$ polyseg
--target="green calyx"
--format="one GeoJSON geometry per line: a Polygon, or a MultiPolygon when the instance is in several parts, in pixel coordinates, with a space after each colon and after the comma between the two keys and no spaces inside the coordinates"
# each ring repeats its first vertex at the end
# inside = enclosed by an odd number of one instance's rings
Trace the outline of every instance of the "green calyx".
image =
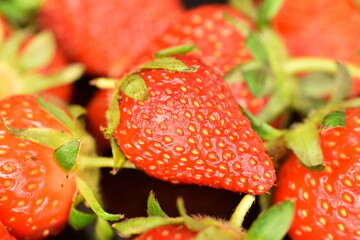
{"type": "Polygon", "coordinates": [[[148,217],[139,217],[118,222],[113,225],[119,236],[128,238],[134,235],[137,235],[157,227],[165,225],[182,224],[191,231],[196,233],[195,240],[224,239],[229,240],[252,239],[272,239],[279,240],[283,238],[288,230],[293,216],[294,206],[293,201],[286,201],[272,207],[262,213],[253,224],[248,231],[242,228],[242,223],[246,214],[255,201],[255,196],[249,194],[244,196],[231,217],[229,222],[222,220],[217,220],[210,217],[192,217],[187,214],[182,198],[178,198],[177,205],[180,215],[180,217],[171,218],[166,215],[161,208],[153,193],[151,192],[148,199],[148,217]],[[277,231],[272,231],[272,229],[277,229],[277,231]]]}
{"type": "Polygon", "coordinates": [[[45,70],[54,60],[56,49],[55,41],[51,33],[47,31],[41,32],[35,35],[27,30],[17,30],[11,34],[10,37],[0,43],[0,73],[2,77],[0,84],[0,99],[11,95],[20,94],[27,94],[40,93],[48,89],[72,83],[81,77],[84,71],[84,67],[79,64],[71,64],[63,67],[63,69],[50,72],[50,70],[45,70]]]}

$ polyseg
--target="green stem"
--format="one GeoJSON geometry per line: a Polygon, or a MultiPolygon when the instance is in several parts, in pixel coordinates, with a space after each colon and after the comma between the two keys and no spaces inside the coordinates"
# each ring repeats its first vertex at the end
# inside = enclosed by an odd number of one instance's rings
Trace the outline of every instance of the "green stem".
{"type": "MultiPolygon", "coordinates": [[[[303,72],[320,71],[330,73],[334,73],[336,72],[338,68],[335,60],[326,58],[316,58],[304,57],[301,57],[297,58],[293,58],[289,59],[285,62],[283,67],[285,71],[289,74],[294,74],[303,72]]],[[[350,63],[344,63],[348,70],[352,76],[353,77],[359,77],[360,79],[360,68],[350,63]]]]}
{"type": "MultiPolygon", "coordinates": [[[[78,166],[82,168],[112,168],[115,166],[115,162],[114,158],[108,157],[106,157],[90,156],[83,155],[78,158],[78,166]]],[[[135,165],[128,161],[124,161],[124,164],[120,167],[122,168],[135,169],[136,167],[135,165]]]]}
{"type": "Polygon", "coordinates": [[[256,198],[255,197],[253,194],[248,194],[244,196],[236,208],[229,221],[229,224],[232,228],[237,229],[241,229],[244,219],[249,209],[250,209],[256,198]]]}

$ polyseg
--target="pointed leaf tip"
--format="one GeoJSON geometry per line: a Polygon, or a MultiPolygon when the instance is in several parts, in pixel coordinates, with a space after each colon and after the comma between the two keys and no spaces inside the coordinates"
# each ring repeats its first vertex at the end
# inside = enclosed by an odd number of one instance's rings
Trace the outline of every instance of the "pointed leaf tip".
{"type": "Polygon", "coordinates": [[[80,146],[80,139],[76,139],[76,140],[71,141],[62,145],[56,149],[55,148],[54,155],[54,156],[57,162],[61,168],[67,172],[70,172],[75,164],[79,152],[80,146]]]}

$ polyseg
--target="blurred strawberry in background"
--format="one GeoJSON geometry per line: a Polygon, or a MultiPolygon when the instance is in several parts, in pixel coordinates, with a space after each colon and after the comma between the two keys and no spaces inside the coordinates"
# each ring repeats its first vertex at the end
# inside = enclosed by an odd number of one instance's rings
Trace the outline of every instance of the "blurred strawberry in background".
{"type": "Polygon", "coordinates": [[[105,1],[95,0],[66,0],[62,1],[54,0],[47,0],[41,8],[39,16],[39,24],[42,28],[49,29],[54,32],[56,38],[69,59],[75,61],[84,63],[88,72],[92,74],[102,75],[106,75],[112,72],[116,72],[125,65],[132,61],[139,53],[145,49],[150,41],[151,41],[175,20],[183,10],[183,6],[180,0],[155,1],[153,0],[137,0],[127,1],[109,0],[105,1]]]}

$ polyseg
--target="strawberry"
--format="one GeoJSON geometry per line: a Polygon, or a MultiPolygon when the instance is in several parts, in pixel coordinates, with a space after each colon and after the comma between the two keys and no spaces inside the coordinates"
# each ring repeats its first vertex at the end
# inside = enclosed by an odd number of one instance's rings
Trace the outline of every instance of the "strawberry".
{"type": "Polygon", "coordinates": [[[100,152],[105,152],[110,149],[109,143],[101,129],[106,126],[106,122],[107,122],[105,114],[106,110],[109,108],[111,97],[113,93],[113,89],[102,89],[97,91],[96,91],[86,106],[87,112],[86,118],[87,122],[87,126],[90,133],[94,136],[97,141],[97,147],[100,152]]]}
{"type": "MultiPolygon", "coordinates": [[[[198,51],[191,51],[186,54],[200,57],[207,64],[216,68],[222,75],[226,73],[231,69],[240,64],[247,62],[252,58],[250,53],[245,46],[245,37],[225,16],[227,13],[250,28],[254,26],[250,20],[227,4],[205,4],[186,11],[175,24],[169,26],[165,32],[157,37],[131,64],[122,69],[118,68],[113,74],[117,77],[132,71],[142,64],[153,60],[155,53],[164,49],[186,44],[197,45],[198,51]]],[[[109,146],[108,142],[104,140],[100,130],[101,126],[106,126],[105,114],[99,114],[103,108],[96,109],[97,102],[103,106],[108,102],[108,97],[104,97],[105,93],[97,93],[92,98],[87,108],[89,109],[88,120],[90,130],[96,137],[101,146],[109,146]]],[[[230,88],[239,103],[253,113],[258,113],[265,104],[265,98],[255,98],[248,89],[246,82],[238,82],[231,84],[230,88]]],[[[109,147],[101,147],[101,149],[105,149],[109,147]]],[[[110,90],[101,90],[105,92],[110,90]]]]}
{"type": "Polygon", "coordinates": [[[360,198],[360,163],[359,159],[360,139],[359,131],[360,123],[360,108],[352,108],[345,111],[345,126],[341,126],[323,129],[319,133],[320,142],[325,164],[325,170],[321,172],[312,172],[304,168],[294,154],[290,155],[280,170],[277,185],[273,197],[275,203],[288,199],[294,199],[296,208],[294,220],[289,232],[291,239],[360,239],[360,209],[358,205],[360,198]]]}
{"type": "Polygon", "coordinates": [[[129,77],[135,78],[140,76],[145,80],[150,96],[148,101],[136,100],[125,95],[121,95],[120,110],[120,122],[114,135],[127,158],[151,176],[174,183],[183,183],[205,185],[240,192],[252,192],[256,194],[267,192],[275,180],[275,175],[272,161],[266,154],[262,141],[252,129],[248,120],[242,113],[226,85],[216,70],[206,65],[199,58],[183,55],[172,56],[161,61],[171,60],[169,65],[173,66],[172,60],[186,67],[184,69],[193,69],[192,72],[176,72],[163,69],[145,69],[137,71],[129,77]]]}
{"type": "Polygon", "coordinates": [[[98,201],[101,197],[98,190],[99,169],[91,163],[95,161],[104,161],[104,158],[97,159],[92,138],[87,134],[78,118],[79,114],[75,108],[71,109],[72,116],[66,106],[53,98],[44,98],[34,95],[16,95],[0,100],[0,112],[1,116],[0,137],[0,219],[12,235],[18,239],[42,239],[48,236],[58,234],[68,221],[75,229],[83,228],[98,216],[103,227],[108,228],[104,220],[118,220],[120,215],[109,214],[104,211],[98,201]],[[85,199],[96,215],[82,213],[75,208],[85,199]]]}
{"type": "Polygon", "coordinates": [[[249,28],[253,28],[253,24],[250,20],[227,4],[205,4],[186,11],[175,24],[169,26],[161,35],[157,37],[143,53],[126,69],[125,73],[135,67],[152,60],[154,54],[160,50],[180,45],[196,45],[199,50],[187,53],[193,55],[200,56],[205,63],[218,69],[223,75],[234,67],[250,60],[252,56],[245,46],[245,37],[235,25],[225,18],[226,14],[241,22],[249,28]]]}
{"type": "Polygon", "coordinates": [[[7,229],[0,220],[0,239],[3,240],[17,240],[12,236],[10,235],[7,229]]]}
{"type": "Polygon", "coordinates": [[[39,15],[39,25],[45,28],[53,31],[62,49],[71,60],[84,63],[88,71],[93,74],[106,75],[110,72],[127,65],[131,61],[142,51],[147,47],[148,43],[158,35],[184,10],[180,0],[159,1],[147,0],[126,1],[112,0],[103,1],[99,0],[79,0],[75,1],[71,0],[60,1],[54,0],[47,0],[41,8],[39,15]]]}
{"type": "MultiPolygon", "coordinates": [[[[297,57],[325,57],[332,58],[341,62],[351,62],[360,65],[360,59],[359,54],[360,48],[360,44],[358,40],[360,37],[360,22],[359,7],[355,0],[320,0],[315,2],[308,0],[289,0],[284,2],[280,10],[272,22],[273,27],[277,30],[284,40],[290,54],[297,57]]],[[[360,89],[359,79],[353,82],[353,93],[359,94],[360,89]]]]}
{"type": "MultiPolygon", "coordinates": [[[[75,180],[72,174],[68,174],[57,165],[53,158],[53,149],[27,140],[20,139],[8,132],[3,123],[0,126],[0,180],[1,184],[0,193],[0,219],[8,228],[11,234],[20,239],[40,239],[50,235],[57,234],[64,226],[67,221],[69,210],[75,196],[77,190],[75,180]]],[[[19,128],[38,127],[45,127],[62,131],[69,132],[66,128],[37,105],[34,95],[20,95],[1,100],[0,106],[0,110],[3,121],[13,127],[19,128]]]]}
{"type": "Polygon", "coordinates": [[[163,225],[159,227],[152,229],[151,229],[135,238],[134,240],[145,240],[149,239],[168,240],[186,240],[195,239],[197,233],[190,230],[183,224],[179,224],[177,225],[163,225]]]}
{"type": "Polygon", "coordinates": [[[13,30],[6,34],[4,39],[0,43],[1,56],[0,65],[0,71],[2,76],[2,80],[0,84],[0,99],[15,94],[38,93],[50,94],[68,102],[72,99],[73,87],[72,83],[82,75],[83,69],[79,64],[68,65],[64,55],[56,45],[52,35],[48,32],[44,32],[36,34],[25,30],[13,30]]]}

